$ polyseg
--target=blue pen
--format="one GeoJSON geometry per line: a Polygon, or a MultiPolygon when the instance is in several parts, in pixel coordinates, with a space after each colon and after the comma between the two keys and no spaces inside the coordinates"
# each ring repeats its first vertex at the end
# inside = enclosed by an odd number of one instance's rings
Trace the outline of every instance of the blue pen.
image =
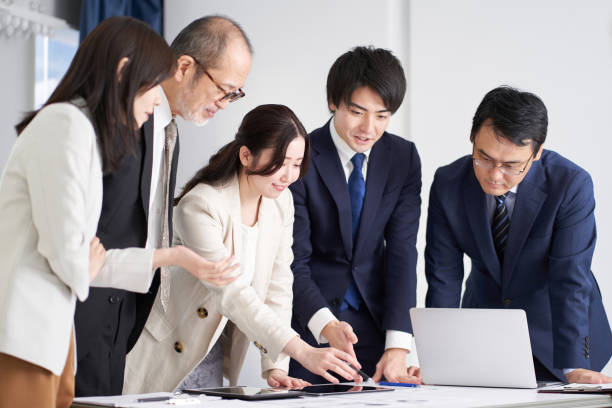
{"type": "Polygon", "coordinates": [[[390,382],[380,381],[378,384],[382,386],[391,386],[406,387],[415,388],[419,386],[416,384],[406,383],[402,383],[390,382]]]}

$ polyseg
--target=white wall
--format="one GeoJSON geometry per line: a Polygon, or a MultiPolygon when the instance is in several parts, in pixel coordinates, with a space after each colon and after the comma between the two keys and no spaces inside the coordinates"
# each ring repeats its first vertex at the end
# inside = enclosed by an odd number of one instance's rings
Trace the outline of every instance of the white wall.
{"type": "Polygon", "coordinates": [[[0,97],[0,168],[3,169],[13,144],[16,139],[16,133],[13,126],[22,118],[23,114],[33,108],[34,78],[34,39],[7,38],[0,34],[0,56],[2,56],[2,74],[0,78],[0,89],[2,89],[2,97],[0,97]]]}
{"type": "MultiPolygon", "coordinates": [[[[293,109],[309,131],[321,126],[328,120],[329,114],[325,100],[325,85],[328,70],[337,57],[356,45],[374,45],[395,50],[400,58],[407,54],[405,28],[405,19],[396,18],[406,14],[407,1],[385,1],[345,0],[337,1],[313,0],[306,2],[271,0],[257,2],[245,1],[202,2],[197,0],[182,0],[179,7],[165,9],[165,29],[166,37],[170,43],[181,29],[197,17],[212,14],[220,14],[228,16],[240,23],[252,42],[254,50],[253,67],[245,86],[246,97],[220,113],[202,129],[185,122],[179,123],[181,138],[181,156],[178,175],[177,186],[181,186],[218,148],[232,139],[244,114],[256,106],[266,103],[282,103],[293,109]]],[[[252,345],[240,381],[243,385],[261,383],[258,351],[252,345]]],[[[405,135],[407,131],[406,109],[392,119],[390,130],[405,135]]]]}
{"type": "MultiPolygon", "coordinates": [[[[408,74],[408,96],[392,120],[389,130],[416,142],[423,162],[423,213],[419,238],[419,253],[423,254],[425,225],[429,188],[436,168],[470,152],[469,131],[474,110],[486,92],[503,83],[537,93],[548,107],[550,121],[547,148],[556,150],[590,171],[595,183],[599,237],[593,267],[603,293],[606,309],[612,313],[612,277],[607,273],[612,264],[612,228],[612,214],[601,209],[612,208],[612,197],[604,160],[610,153],[612,125],[608,119],[612,110],[612,3],[604,0],[573,1],[569,0],[513,1],[454,0],[336,1],[289,2],[268,0],[255,3],[248,1],[203,2],[181,1],[181,8],[166,8],[166,36],[170,41],[184,25],[198,16],[215,13],[228,15],[243,25],[255,48],[253,68],[246,85],[247,97],[221,114],[202,130],[181,122],[182,151],[179,178],[179,186],[223,144],[230,140],[244,113],[261,103],[284,103],[293,108],[310,131],[327,119],[324,84],[329,67],[336,57],[354,45],[370,44],[391,49],[400,57],[408,74]]],[[[249,355],[242,383],[255,383],[259,379],[248,376],[259,370],[255,353],[249,355]]],[[[426,289],[422,256],[419,262],[418,304],[423,306],[426,289]]],[[[611,375],[612,364],[604,371],[611,375]]]]}
{"type": "MultiPolygon", "coordinates": [[[[429,188],[436,168],[470,152],[469,134],[472,117],[479,102],[487,91],[501,84],[507,84],[534,92],[542,98],[549,111],[549,130],[545,147],[559,152],[588,170],[594,181],[597,204],[596,217],[598,228],[598,240],[592,267],[601,288],[607,312],[612,314],[612,229],[610,167],[612,124],[610,120],[612,109],[612,3],[605,0],[572,1],[568,0],[513,1],[445,0],[412,0],[410,10],[410,99],[411,113],[410,134],[419,149],[423,165],[423,201],[419,248],[421,255],[424,248],[425,218],[429,188]]],[[[421,256],[419,277],[418,300],[423,305],[426,285],[422,270],[423,260],[421,256]]],[[[604,371],[611,375],[612,363],[604,371]]]]}

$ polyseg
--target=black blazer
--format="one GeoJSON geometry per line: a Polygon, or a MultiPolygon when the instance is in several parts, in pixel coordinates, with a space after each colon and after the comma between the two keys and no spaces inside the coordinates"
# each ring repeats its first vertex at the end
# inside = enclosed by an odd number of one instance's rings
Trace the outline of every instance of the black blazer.
{"type": "MultiPolygon", "coordinates": [[[[122,392],[125,356],[135,344],[145,324],[159,286],[159,272],[157,272],[148,294],[141,294],[110,288],[91,288],[86,302],[77,302],[75,314],[75,325],[77,348],[76,396],[105,395],[116,395],[122,392]]],[[[147,239],[148,218],[153,152],[153,116],[143,125],[138,151],[134,154],[126,153],[119,170],[103,177],[103,204],[97,234],[106,249],[116,249],[132,247],[144,247],[147,239]]],[[[172,205],[179,151],[178,137],[172,160],[168,201],[170,234],[172,238],[172,205]]]]}

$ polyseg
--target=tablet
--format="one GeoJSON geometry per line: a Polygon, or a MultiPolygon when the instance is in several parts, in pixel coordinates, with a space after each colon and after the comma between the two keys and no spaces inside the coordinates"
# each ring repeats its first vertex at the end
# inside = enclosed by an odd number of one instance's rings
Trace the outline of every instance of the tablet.
{"type": "Polygon", "coordinates": [[[317,385],[307,386],[300,390],[306,395],[314,395],[319,396],[339,394],[353,394],[367,392],[394,391],[393,388],[375,386],[340,384],[321,384],[317,385]]]}
{"type": "Polygon", "coordinates": [[[300,396],[305,394],[303,392],[296,390],[291,390],[242,386],[234,386],[232,387],[206,388],[183,389],[182,392],[196,394],[202,394],[214,396],[218,396],[229,399],[254,400],[279,399],[282,398],[291,398],[300,396]]]}

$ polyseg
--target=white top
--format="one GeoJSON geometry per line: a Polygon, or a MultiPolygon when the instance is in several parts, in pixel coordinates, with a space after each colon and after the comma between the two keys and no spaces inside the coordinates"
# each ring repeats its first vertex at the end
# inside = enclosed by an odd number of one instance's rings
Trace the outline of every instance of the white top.
{"type": "Polygon", "coordinates": [[[152,169],[151,178],[147,235],[147,239],[145,247],[155,249],[161,247],[162,223],[164,214],[162,215],[164,200],[169,200],[164,195],[164,170],[166,166],[165,155],[165,129],[172,119],[172,115],[169,103],[163,91],[160,86],[161,104],[154,107],[153,138],[152,169]]]}
{"type": "Polygon", "coordinates": [[[242,235],[242,260],[240,260],[242,267],[242,273],[246,282],[251,285],[254,277],[257,254],[257,243],[259,232],[257,223],[252,226],[241,224],[242,235]]]}
{"type": "MultiPolygon", "coordinates": [[[[56,103],[43,108],[18,137],[12,149],[0,181],[0,299],[0,351],[45,368],[60,376],[65,365],[70,343],[76,299],[86,300],[89,288],[89,245],[96,232],[102,204],[102,169],[96,134],[89,119],[79,108],[69,103],[56,103]]],[[[147,292],[153,276],[153,252],[145,249],[107,250],[104,266],[92,286],[110,286],[138,292],[147,292]]]]}
{"type": "MultiPolygon", "coordinates": [[[[330,120],[330,131],[332,140],[337,150],[346,177],[347,183],[354,166],[350,160],[356,152],[339,136],[333,124],[334,120],[330,120]]],[[[329,308],[321,308],[312,316],[307,325],[312,334],[319,344],[327,343],[329,341],[320,333],[328,323],[337,319],[329,308]]],[[[391,348],[400,348],[410,350],[412,345],[412,336],[410,333],[396,330],[386,330],[385,350],[391,348]]],[[[365,181],[367,174],[367,167],[371,150],[364,151],[365,158],[362,170],[365,181]]]]}

